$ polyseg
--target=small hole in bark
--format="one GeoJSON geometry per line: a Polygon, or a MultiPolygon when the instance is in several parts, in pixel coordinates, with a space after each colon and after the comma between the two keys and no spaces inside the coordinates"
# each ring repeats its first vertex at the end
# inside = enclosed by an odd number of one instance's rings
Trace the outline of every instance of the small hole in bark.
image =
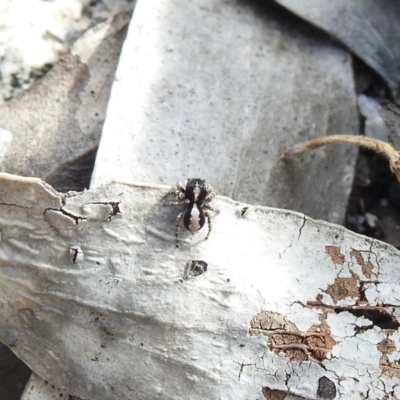
{"type": "Polygon", "coordinates": [[[208,263],[202,260],[190,260],[190,261],[186,267],[183,278],[186,279],[191,275],[192,276],[198,276],[203,274],[207,271],[208,267],[208,263]]]}
{"type": "Polygon", "coordinates": [[[247,211],[248,209],[248,207],[243,207],[240,213],[241,216],[243,217],[247,211]]]}
{"type": "Polygon", "coordinates": [[[326,377],[324,376],[320,378],[318,382],[317,397],[321,399],[332,400],[335,398],[337,393],[335,384],[330,380],[326,377]]]}
{"type": "Polygon", "coordinates": [[[359,295],[359,299],[358,303],[368,303],[368,300],[365,293],[366,289],[364,282],[360,282],[359,295]]]}

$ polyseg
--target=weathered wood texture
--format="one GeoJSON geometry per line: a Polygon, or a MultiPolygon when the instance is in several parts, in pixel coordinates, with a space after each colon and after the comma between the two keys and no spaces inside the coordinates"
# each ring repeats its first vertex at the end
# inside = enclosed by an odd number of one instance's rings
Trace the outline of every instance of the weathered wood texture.
{"type": "MultiPolygon", "coordinates": [[[[3,147],[0,151],[0,171],[52,180],[57,183],[56,176],[62,168],[67,169],[70,164],[96,149],[99,142],[109,96],[120,51],[126,32],[130,17],[129,13],[122,13],[88,31],[74,46],[71,54],[66,55],[41,79],[32,87],[0,107],[0,143],[3,147]]],[[[74,182],[75,187],[80,185],[74,182]]]]}
{"type": "Polygon", "coordinates": [[[400,5],[398,1],[384,0],[379,1],[369,0],[340,0],[323,2],[316,0],[303,1],[291,0],[275,0],[275,1],[316,26],[321,28],[340,41],[372,68],[383,78],[388,85],[393,96],[399,100],[400,69],[400,5]]]}
{"type": "Polygon", "coordinates": [[[172,185],[178,179],[201,176],[213,183],[219,193],[246,202],[299,210],[311,216],[335,222],[342,222],[352,181],[356,149],[345,147],[331,147],[286,163],[279,161],[280,151],[297,142],[334,133],[358,133],[358,119],[350,55],[325,37],[272,3],[205,0],[190,2],[183,0],[147,0],[138,2],[123,49],[112,92],[92,182],[96,186],[115,178],[172,185]]]}
{"type": "Polygon", "coordinates": [[[391,246],[352,233],[339,226],[313,220],[295,212],[248,205],[219,196],[214,203],[221,211],[214,219],[214,228],[208,241],[204,241],[205,230],[192,237],[185,231],[181,233],[181,247],[176,250],[173,232],[177,210],[163,205],[168,189],[164,187],[114,183],[70,197],[59,194],[39,180],[0,175],[0,198],[1,232],[0,253],[1,289],[0,338],[41,376],[68,393],[85,398],[102,399],[153,398],[229,399],[268,398],[269,393],[287,393],[302,398],[313,399],[326,392],[326,398],[360,399],[360,394],[376,399],[390,393],[400,397],[398,368],[399,304],[397,293],[400,253],[391,246]],[[182,279],[189,260],[200,260],[208,264],[207,273],[182,279]],[[123,213],[117,214],[116,202],[123,213]]]}

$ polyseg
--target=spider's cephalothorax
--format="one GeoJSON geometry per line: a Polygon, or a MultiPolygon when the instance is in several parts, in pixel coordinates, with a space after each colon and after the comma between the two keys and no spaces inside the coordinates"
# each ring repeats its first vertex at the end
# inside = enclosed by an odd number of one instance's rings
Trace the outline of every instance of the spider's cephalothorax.
{"type": "Polygon", "coordinates": [[[183,186],[179,181],[177,184],[177,189],[171,192],[176,194],[178,201],[169,203],[169,205],[186,205],[186,210],[177,215],[175,234],[178,248],[178,245],[179,224],[182,219],[185,227],[187,229],[193,234],[203,227],[207,218],[209,230],[206,239],[207,239],[211,231],[212,227],[210,213],[204,209],[216,211],[209,203],[213,200],[216,195],[211,186],[207,185],[205,180],[197,178],[190,178],[192,179],[187,179],[183,186]]]}

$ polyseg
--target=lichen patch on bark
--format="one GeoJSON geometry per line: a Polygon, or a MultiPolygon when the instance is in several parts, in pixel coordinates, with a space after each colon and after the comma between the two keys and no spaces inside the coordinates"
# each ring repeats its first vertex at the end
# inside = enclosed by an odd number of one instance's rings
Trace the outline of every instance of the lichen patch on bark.
{"type": "Polygon", "coordinates": [[[358,299],[360,295],[360,291],[359,276],[352,271],[349,272],[353,275],[349,278],[336,278],[333,284],[329,285],[327,289],[326,288],[326,293],[330,295],[332,299],[335,304],[340,300],[347,298],[353,298],[358,299]]]}
{"type": "Polygon", "coordinates": [[[345,255],[342,254],[339,247],[335,246],[325,246],[325,252],[329,255],[331,259],[334,264],[343,265],[345,261],[345,255]]]}
{"type": "Polygon", "coordinates": [[[296,362],[311,361],[319,364],[326,359],[336,343],[330,335],[330,331],[329,327],[323,319],[319,326],[313,326],[305,332],[298,330],[295,324],[290,321],[284,316],[278,313],[263,311],[252,318],[249,331],[250,335],[263,335],[268,336],[267,344],[270,350],[277,354],[282,353],[292,362],[296,362]]]}
{"type": "Polygon", "coordinates": [[[278,390],[271,389],[267,387],[263,387],[265,388],[262,388],[262,393],[265,399],[268,400],[284,400],[288,393],[286,391],[278,390]]]}
{"type": "Polygon", "coordinates": [[[368,260],[366,263],[360,251],[354,249],[350,252],[350,256],[355,258],[356,261],[358,265],[360,265],[362,269],[362,272],[366,278],[371,278],[373,269],[374,269],[374,265],[368,260]]]}
{"type": "Polygon", "coordinates": [[[382,353],[382,355],[379,361],[379,366],[383,374],[391,378],[400,378],[400,360],[390,361],[388,355],[392,354],[396,349],[395,342],[391,339],[387,338],[380,341],[377,345],[378,350],[382,353]]]}

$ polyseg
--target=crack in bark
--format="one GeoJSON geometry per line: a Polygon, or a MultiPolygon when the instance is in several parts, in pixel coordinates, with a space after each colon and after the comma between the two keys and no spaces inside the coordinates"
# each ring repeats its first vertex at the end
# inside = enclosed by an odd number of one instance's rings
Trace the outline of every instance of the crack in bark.
{"type": "Polygon", "coordinates": [[[31,207],[23,206],[19,205],[10,203],[0,203],[0,206],[4,206],[2,205],[6,206],[15,207],[24,209],[28,209],[31,207]]]}
{"type": "Polygon", "coordinates": [[[117,201],[119,202],[91,202],[86,204],[88,205],[92,204],[99,205],[110,205],[112,208],[111,212],[110,212],[107,220],[110,221],[111,221],[112,217],[117,215],[118,214],[122,214],[122,212],[119,206],[121,203],[121,201],[117,201]]]}
{"type": "Polygon", "coordinates": [[[298,237],[298,241],[300,240],[301,234],[304,227],[306,223],[307,218],[306,217],[303,213],[303,221],[301,227],[299,229],[298,237]]]}
{"type": "Polygon", "coordinates": [[[62,214],[67,216],[74,220],[76,225],[78,225],[80,221],[87,221],[87,217],[77,216],[68,212],[61,207],[60,209],[54,208],[46,208],[43,214],[44,215],[49,210],[50,210],[62,213],[62,214]]]}
{"type": "MultiPolygon", "coordinates": [[[[333,306],[322,303],[323,302],[308,301],[307,304],[308,307],[317,308],[330,311],[336,314],[343,312],[348,312],[357,317],[358,318],[362,316],[371,321],[372,323],[371,327],[366,327],[371,330],[374,326],[378,326],[380,329],[389,330],[399,330],[400,324],[395,317],[390,314],[386,309],[387,306],[369,306],[365,305],[347,306],[333,306]]],[[[390,306],[393,307],[398,307],[396,306],[390,306]]]]}
{"type": "Polygon", "coordinates": [[[251,366],[257,367],[256,366],[256,364],[251,363],[247,364],[243,362],[239,363],[240,362],[233,361],[240,366],[238,374],[238,378],[239,382],[244,369],[244,367],[251,366]]]}

